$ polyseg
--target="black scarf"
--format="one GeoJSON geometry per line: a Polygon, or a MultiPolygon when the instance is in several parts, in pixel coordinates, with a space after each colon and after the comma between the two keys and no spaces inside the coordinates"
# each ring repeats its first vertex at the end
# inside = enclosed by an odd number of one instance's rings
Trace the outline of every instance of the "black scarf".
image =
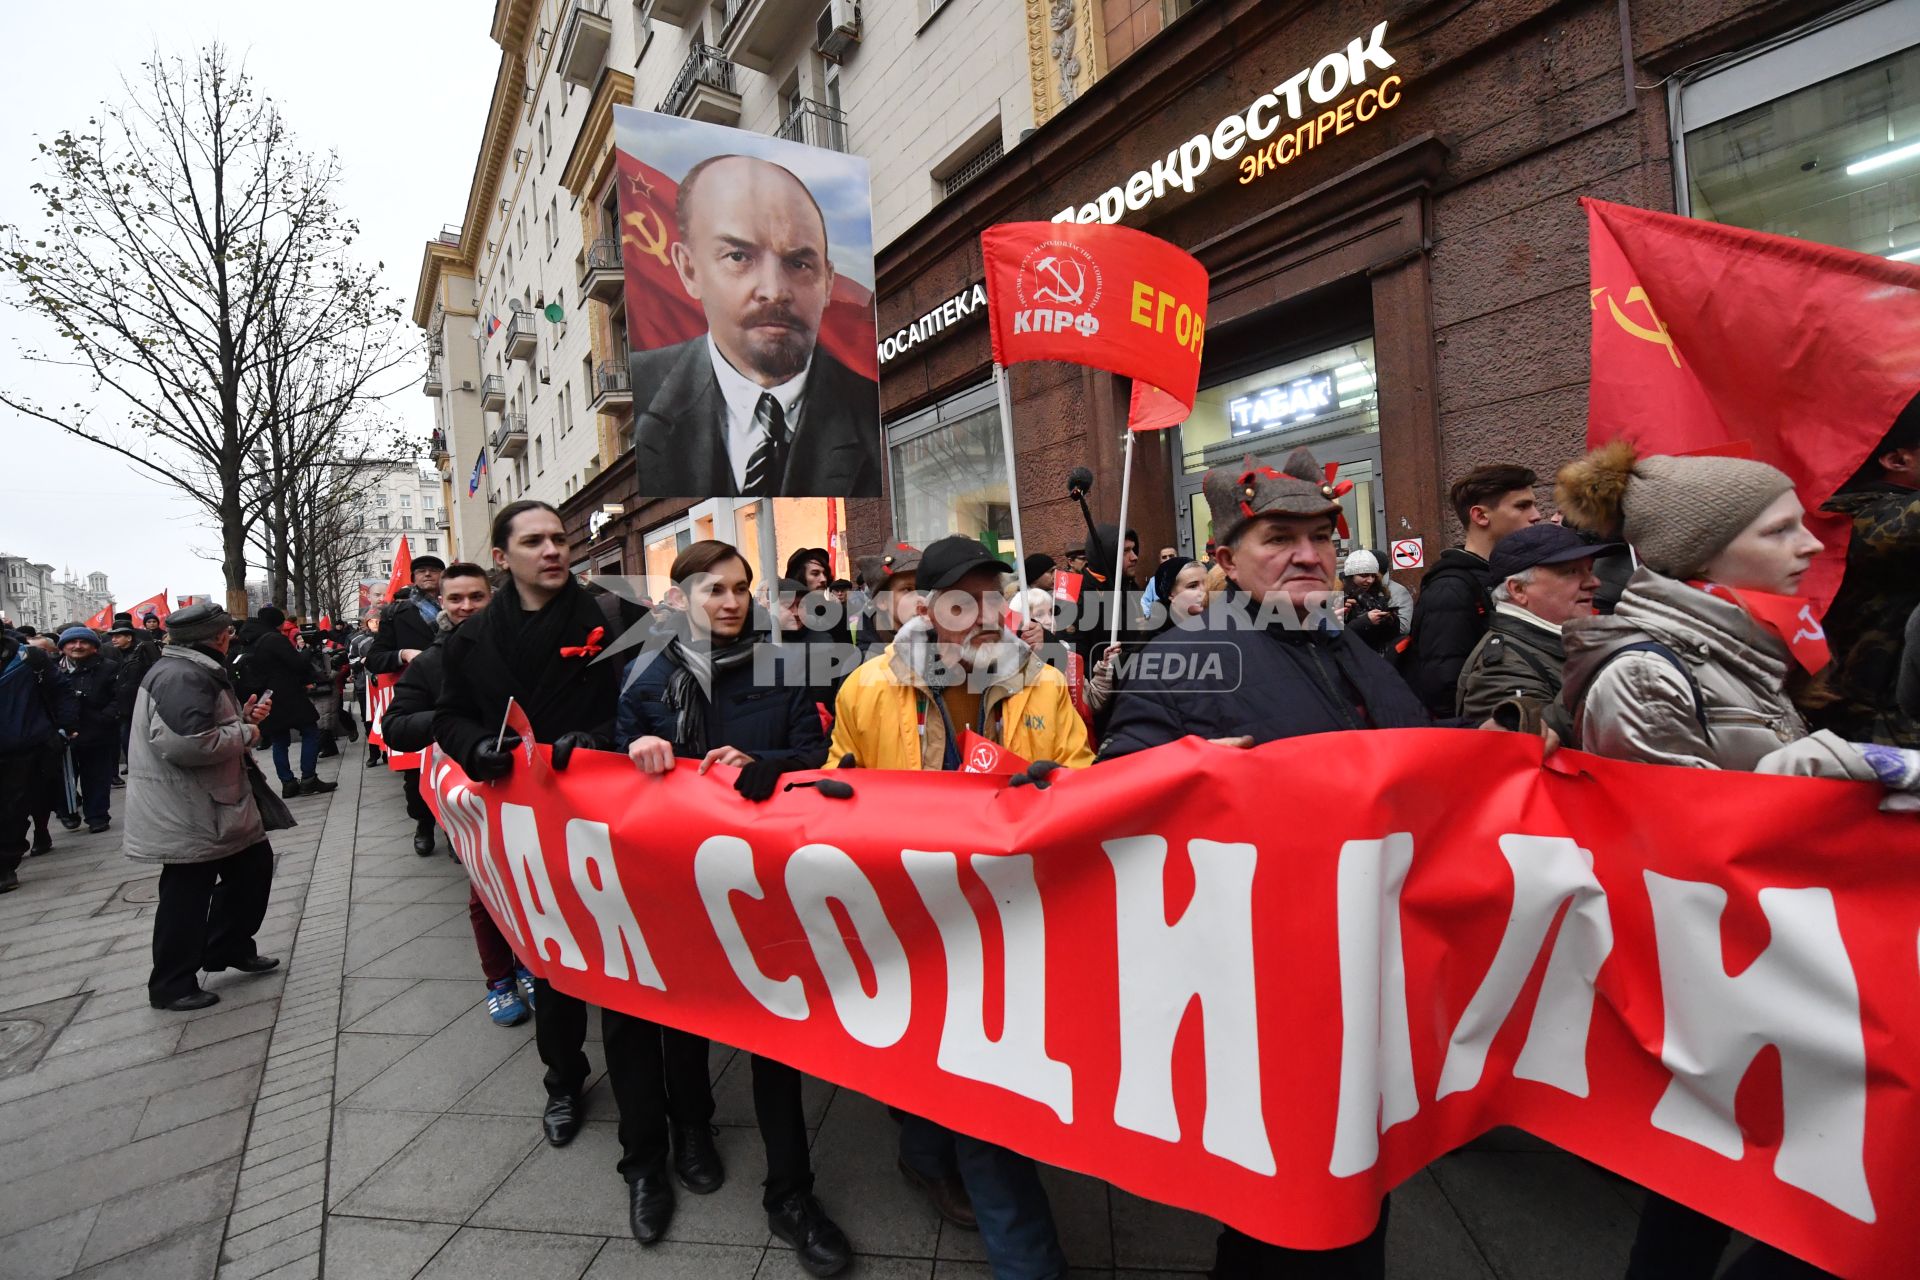
{"type": "Polygon", "coordinates": [[[505,657],[525,688],[531,689],[559,660],[559,649],[570,641],[569,631],[583,590],[571,576],[564,587],[540,609],[530,613],[526,610],[515,585],[511,583],[489,603],[488,610],[496,618],[495,631],[505,657]]]}
{"type": "Polygon", "coordinates": [[[748,630],[718,647],[709,640],[693,640],[684,614],[675,613],[663,626],[671,634],[663,653],[672,666],[664,690],[664,701],[675,717],[675,742],[689,758],[703,758],[709,749],[711,733],[712,688],[721,674],[738,669],[752,660],[758,637],[748,630]]]}

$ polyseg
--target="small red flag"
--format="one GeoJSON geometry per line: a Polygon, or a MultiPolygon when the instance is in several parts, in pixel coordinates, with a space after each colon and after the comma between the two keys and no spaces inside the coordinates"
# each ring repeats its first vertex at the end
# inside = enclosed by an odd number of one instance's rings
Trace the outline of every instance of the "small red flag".
{"type": "Polygon", "coordinates": [[[89,628],[95,630],[105,630],[111,627],[112,623],[113,606],[110,600],[87,619],[85,625],[89,628]]]}
{"type": "Polygon", "coordinates": [[[384,601],[391,602],[402,588],[410,585],[412,573],[410,549],[404,533],[400,538],[393,561],[389,582],[383,597],[384,601]]]}
{"type": "Polygon", "coordinates": [[[970,728],[963,728],[959,748],[962,772],[988,774],[1014,774],[1026,770],[1029,762],[1002,746],[982,736],[970,728]]]}
{"type": "Polygon", "coordinates": [[[1081,598],[1084,579],[1082,574],[1064,570],[1057,570],[1054,579],[1054,596],[1057,601],[1077,604],[1081,598]]]}

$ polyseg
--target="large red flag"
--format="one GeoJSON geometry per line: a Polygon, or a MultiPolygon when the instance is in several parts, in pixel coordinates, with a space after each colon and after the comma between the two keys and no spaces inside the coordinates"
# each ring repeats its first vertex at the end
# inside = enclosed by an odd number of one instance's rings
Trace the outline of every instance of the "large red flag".
{"type": "Polygon", "coordinates": [[[1583,198],[1590,229],[1592,348],[1588,444],[1625,436],[1647,453],[1723,452],[1737,444],[1792,476],[1814,531],[1829,548],[1803,580],[1802,593],[1823,611],[1840,585],[1849,520],[1817,510],[1861,464],[1920,386],[1920,267],[1819,244],[1583,198]]]}
{"type": "Polygon", "coordinates": [[[110,599],[97,611],[87,619],[85,624],[88,628],[98,631],[108,630],[112,624],[113,605],[110,599]]]}
{"type": "Polygon", "coordinates": [[[134,605],[128,610],[135,625],[142,626],[149,615],[159,618],[163,623],[170,615],[167,590],[163,588],[161,591],[134,605]]]}
{"type": "Polygon", "coordinates": [[[412,558],[407,540],[404,534],[400,537],[393,561],[389,582],[383,597],[384,601],[391,602],[403,587],[410,585],[412,573],[412,558]]]}
{"type": "Polygon", "coordinates": [[[1128,425],[1137,430],[1164,428],[1185,420],[1195,401],[1204,337],[1209,275],[1196,259],[1163,240],[1123,226],[1039,222],[999,224],[981,233],[994,361],[1003,366],[1030,360],[1054,360],[1101,368],[1134,379],[1128,425]]]}
{"type": "MultiPolygon", "coordinates": [[[[621,253],[627,292],[631,344],[635,349],[650,350],[673,345],[706,333],[709,325],[699,304],[688,296],[672,264],[670,250],[677,236],[677,183],[628,153],[616,151],[621,219],[621,253]]],[[[843,274],[837,274],[817,340],[838,362],[866,377],[878,380],[878,353],[872,292],[843,274]]]]}

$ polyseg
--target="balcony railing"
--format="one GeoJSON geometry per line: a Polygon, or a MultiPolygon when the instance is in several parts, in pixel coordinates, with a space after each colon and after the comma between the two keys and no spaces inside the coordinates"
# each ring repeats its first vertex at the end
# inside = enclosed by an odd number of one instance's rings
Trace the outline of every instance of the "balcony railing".
{"type": "Polygon", "coordinates": [[[463,224],[444,224],[438,234],[437,238],[441,243],[456,246],[460,243],[463,231],[463,224]]]}
{"type": "Polygon", "coordinates": [[[482,378],[481,386],[482,409],[497,412],[505,409],[506,397],[502,375],[494,374],[482,378]]]}
{"type": "Polygon", "coordinates": [[[439,396],[443,392],[442,371],[438,360],[430,360],[423,384],[423,393],[429,396],[439,396]]]}
{"type": "Polygon", "coordinates": [[[527,418],[522,414],[503,414],[492,438],[495,457],[503,459],[516,458],[525,452],[527,443],[527,418]]]}
{"type": "Polygon", "coordinates": [[[563,81],[591,88],[606,58],[612,40],[612,26],[609,16],[610,0],[573,0],[565,25],[559,69],[563,81]]]}
{"type": "Polygon", "coordinates": [[[581,258],[580,287],[584,295],[591,300],[612,301],[618,297],[624,285],[624,271],[619,243],[614,237],[603,237],[592,241],[581,258]]]}
{"type": "Polygon", "coordinates": [[[781,138],[812,146],[832,149],[844,152],[848,150],[846,138],[846,117],[842,111],[811,99],[797,99],[777,133],[781,138]]]}
{"type": "Polygon", "coordinates": [[[521,310],[513,312],[507,328],[505,347],[507,359],[531,359],[537,348],[534,312],[521,310]]]}
{"type": "Polygon", "coordinates": [[[630,405],[632,400],[630,369],[625,357],[602,361],[595,367],[590,410],[596,412],[618,405],[630,405]]]}
{"type": "Polygon", "coordinates": [[[436,430],[430,434],[430,455],[437,458],[448,454],[444,431],[436,430]]]}
{"type": "Polygon", "coordinates": [[[698,90],[704,87],[737,96],[735,66],[718,48],[704,44],[695,44],[659,108],[663,114],[681,115],[698,90]]]}

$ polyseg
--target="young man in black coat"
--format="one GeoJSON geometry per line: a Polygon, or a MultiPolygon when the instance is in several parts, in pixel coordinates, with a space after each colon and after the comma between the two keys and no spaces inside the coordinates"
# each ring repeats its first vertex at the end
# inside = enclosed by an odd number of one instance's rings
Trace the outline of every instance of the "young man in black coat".
{"type": "Polygon", "coordinates": [[[317,763],[321,737],[318,714],[308,695],[309,665],[280,630],[286,619],[283,610],[267,604],[240,627],[235,642],[245,649],[235,668],[237,684],[243,694],[271,695],[269,714],[261,724],[261,737],[268,742],[284,798],[332,792],[338,784],[318,778],[317,763]],[[292,737],[297,730],[301,739],[299,774],[297,780],[289,755],[292,737]]]}
{"type": "MultiPolygon", "coordinates": [[[[413,560],[411,570],[412,594],[388,607],[363,661],[369,687],[377,676],[392,676],[403,672],[410,663],[433,646],[439,634],[437,625],[445,563],[434,555],[423,555],[413,560]]],[[[402,774],[406,811],[415,824],[414,846],[418,853],[423,843],[430,854],[435,831],[432,812],[420,795],[420,771],[406,769],[402,774]]]]}
{"type": "MultiPolygon", "coordinates": [[[[592,661],[594,653],[614,642],[609,615],[570,574],[565,527],[553,506],[526,499],[505,506],[494,519],[491,538],[495,562],[512,579],[481,612],[446,637],[442,688],[433,723],[433,739],[477,782],[501,780],[514,770],[516,740],[498,741],[509,699],[519,704],[538,742],[552,744],[552,767],[564,772],[576,748],[610,749],[621,682],[618,663],[592,661]]],[[[621,1172],[629,1183],[630,1225],[641,1244],[656,1242],[660,1185],[645,1121],[662,1084],[657,1035],[649,1058],[642,1021],[603,1008],[602,1023],[608,1082],[620,1110],[621,1172]]],[[[548,1098],[541,1123],[549,1144],[560,1147],[573,1140],[584,1118],[584,1084],[590,1068],[583,1050],[588,1007],[585,1002],[535,979],[535,1032],[548,1098]]],[[[675,1169],[689,1190],[712,1191],[723,1177],[710,1132],[702,1125],[681,1150],[675,1169]]]]}
{"type": "Polygon", "coordinates": [[[119,693],[122,664],[103,655],[94,631],[78,625],[65,629],[59,637],[63,669],[78,701],[78,721],[68,740],[88,830],[97,833],[109,829],[111,788],[117,779],[121,748],[119,693]]]}

